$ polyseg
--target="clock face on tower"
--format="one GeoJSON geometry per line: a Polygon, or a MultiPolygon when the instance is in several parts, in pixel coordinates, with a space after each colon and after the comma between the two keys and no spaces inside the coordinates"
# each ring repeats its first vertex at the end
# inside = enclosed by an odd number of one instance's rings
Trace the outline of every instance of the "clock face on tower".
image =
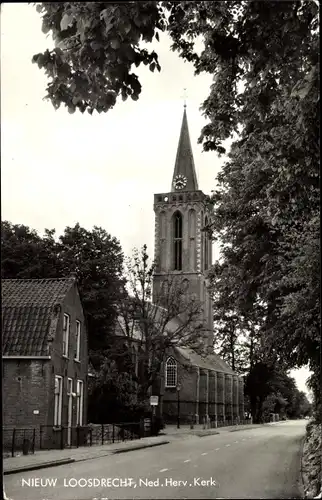
{"type": "Polygon", "coordinates": [[[178,174],[174,179],[174,185],[175,189],[179,190],[183,189],[186,185],[187,183],[187,179],[184,175],[180,174],[178,174]]]}

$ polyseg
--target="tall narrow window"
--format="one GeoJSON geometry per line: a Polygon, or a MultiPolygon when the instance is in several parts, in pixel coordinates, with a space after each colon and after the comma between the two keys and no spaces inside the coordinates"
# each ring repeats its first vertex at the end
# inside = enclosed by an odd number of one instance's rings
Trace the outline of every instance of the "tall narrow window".
{"type": "Polygon", "coordinates": [[[182,247],[183,229],[183,225],[182,216],[180,212],[176,212],[173,217],[174,229],[174,250],[173,248],[174,256],[174,270],[182,270],[182,247]]]}
{"type": "Polygon", "coordinates": [[[166,362],[165,371],[165,386],[169,388],[171,388],[176,387],[177,383],[177,363],[174,358],[170,357],[169,357],[166,362]]]}
{"type": "Polygon", "coordinates": [[[83,381],[79,380],[77,380],[77,396],[76,415],[76,425],[81,426],[83,425],[83,381]]]}
{"type": "Polygon", "coordinates": [[[81,324],[79,320],[76,320],[76,329],[75,354],[75,358],[74,356],[75,361],[80,361],[80,355],[81,329],[81,324]]]}
{"type": "Polygon", "coordinates": [[[68,314],[64,314],[63,331],[63,355],[67,357],[68,357],[69,347],[69,338],[70,322],[70,318],[68,314]]]}
{"type": "Polygon", "coordinates": [[[62,385],[63,380],[61,376],[55,376],[55,380],[54,401],[54,426],[59,426],[61,425],[62,403],[62,385]]]}
{"type": "MultiPolygon", "coordinates": [[[[207,270],[209,266],[209,236],[208,231],[205,231],[204,234],[204,270],[207,270]]],[[[208,224],[208,219],[206,216],[205,221],[205,228],[207,228],[208,224]]]]}

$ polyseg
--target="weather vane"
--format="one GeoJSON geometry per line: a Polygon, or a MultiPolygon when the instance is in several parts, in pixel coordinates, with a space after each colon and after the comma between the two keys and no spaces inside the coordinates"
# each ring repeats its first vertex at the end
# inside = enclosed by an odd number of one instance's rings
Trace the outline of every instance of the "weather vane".
{"type": "Polygon", "coordinates": [[[183,97],[182,95],[184,102],[184,107],[185,109],[187,105],[186,100],[187,102],[187,91],[186,93],[187,89],[185,88],[184,87],[183,97]]]}

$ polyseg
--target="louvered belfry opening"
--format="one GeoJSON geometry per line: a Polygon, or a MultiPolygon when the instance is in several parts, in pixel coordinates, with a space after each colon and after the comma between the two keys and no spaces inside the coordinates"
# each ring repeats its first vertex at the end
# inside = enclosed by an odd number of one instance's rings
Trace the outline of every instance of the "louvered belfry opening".
{"type": "MultiPolygon", "coordinates": [[[[208,231],[205,231],[204,234],[204,270],[208,270],[209,264],[209,236],[208,231]]],[[[208,219],[206,216],[205,221],[205,228],[207,228],[208,224],[208,219]]]]}
{"type": "Polygon", "coordinates": [[[182,215],[180,212],[176,212],[174,215],[174,270],[182,270],[182,247],[183,227],[182,215]]]}

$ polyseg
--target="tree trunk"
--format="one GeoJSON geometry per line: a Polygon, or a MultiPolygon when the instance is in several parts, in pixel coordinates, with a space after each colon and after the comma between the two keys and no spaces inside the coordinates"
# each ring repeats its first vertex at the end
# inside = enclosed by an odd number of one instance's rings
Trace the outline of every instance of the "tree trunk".
{"type": "Polygon", "coordinates": [[[261,395],[257,400],[256,417],[254,423],[263,423],[263,407],[264,399],[261,395]]]}
{"type": "Polygon", "coordinates": [[[233,326],[230,339],[231,348],[232,364],[232,370],[235,371],[235,347],[234,336],[235,332],[234,330],[234,326],[233,326]]]}
{"type": "Polygon", "coordinates": [[[254,362],[254,358],[253,360],[254,354],[254,349],[253,332],[251,328],[250,335],[250,370],[252,370],[254,362]]]}

